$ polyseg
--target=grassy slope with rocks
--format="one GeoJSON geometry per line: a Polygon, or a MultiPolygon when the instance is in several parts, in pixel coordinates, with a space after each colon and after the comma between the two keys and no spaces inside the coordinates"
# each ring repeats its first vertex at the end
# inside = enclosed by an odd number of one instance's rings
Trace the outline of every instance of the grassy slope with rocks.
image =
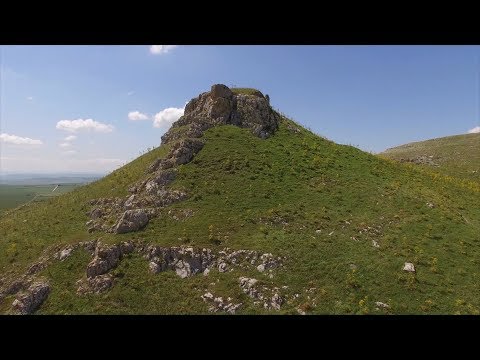
{"type": "MultiPolygon", "coordinates": [[[[265,140],[254,137],[249,130],[228,125],[211,128],[204,134],[206,144],[192,162],[179,166],[179,176],[169,187],[186,189],[190,195],[188,199],[165,208],[159,217],[151,220],[144,230],[126,234],[87,233],[85,225],[90,198],[126,196],[128,186],[143,177],[145,169],[157,158],[166,155],[165,145],[155,149],[100,180],[58,197],[19,210],[7,217],[0,218],[0,273],[5,277],[24,272],[49,246],[100,238],[103,242],[112,243],[134,238],[169,246],[186,244],[197,247],[251,249],[287,257],[284,268],[277,270],[273,279],[255,269],[220,273],[214,269],[208,276],[197,275],[182,280],[169,270],[155,275],[148,271],[148,263],[138,255],[128,255],[113,272],[117,283],[107,293],[77,297],[75,283],[84,273],[90,258],[85,251],[78,251],[64,262],[58,262],[39,273],[49,279],[53,291],[37,313],[41,314],[116,313],[207,313],[207,306],[200,297],[206,291],[240,300],[244,305],[237,313],[277,313],[254,306],[238,285],[239,276],[254,277],[266,284],[285,286],[284,295],[300,294],[295,300],[282,306],[280,314],[296,314],[299,307],[308,313],[318,314],[413,313],[445,313],[478,314],[480,310],[480,207],[480,187],[425,173],[413,166],[379,158],[350,146],[340,145],[319,137],[284,118],[277,133],[265,140]],[[193,210],[194,216],[176,221],[171,215],[183,209],[193,210]],[[415,263],[416,275],[401,270],[405,262],[415,263]],[[389,309],[375,310],[377,301],[389,304],[389,309]],[[300,132],[291,132],[292,127],[300,128],[300,132]],[[373,246],[373,239],[380,247],[373,246]]],[[[14,298],[9,295],[0,305],[0,312],[7,312],[14,298]]]]}
{"type": "Polygon", "coordinates": [[[446,175],[480,183],[480,134],[466,134],[433,139],[425,141],[411,143],[389,149],[379,155],[395,160],[408,159],[414,159],[422,156],[427,157],[431,156],[432,161],[435,165],[420,164],[421,167],[427,170],[437,172],[446,175]]]}

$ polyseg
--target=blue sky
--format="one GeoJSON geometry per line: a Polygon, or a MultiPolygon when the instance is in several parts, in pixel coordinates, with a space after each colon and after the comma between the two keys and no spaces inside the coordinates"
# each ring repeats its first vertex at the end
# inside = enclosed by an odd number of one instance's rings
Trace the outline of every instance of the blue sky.
{"type": "Polygon", "coordinates": [[[181,113],[186,102],[217,82],[231,86],[254,87],[269,95],[273,106],[303,125],[336,142],[356,146],[366,151],[379,152],[387,148],[409,142],[463,133],[480,126],[480,97],[479,90],[480,46],[187,46],[167,47],[158,45],[154,47],[146,46],[0,46],[0,170],[4,172],[107,172],[137,157],[142,150],[159,145],[161,136],[181,113]]]}

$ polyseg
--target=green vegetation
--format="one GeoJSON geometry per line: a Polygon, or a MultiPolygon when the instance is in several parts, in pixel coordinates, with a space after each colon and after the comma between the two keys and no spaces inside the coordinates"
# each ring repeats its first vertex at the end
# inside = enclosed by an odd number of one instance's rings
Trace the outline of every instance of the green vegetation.
{"type": "Polygon", "coordinates": [[[429,157],[430,155],[434,165],[419,164],[419,165],[429,171],[437,172],[448,176],[461,178],[466,180],[480,182],[480,134],[467,134],[433,139],[425,141],[412,143],[389,149],[380,155],[384,157],[396,160],[405,159],[414,159],[421,156],[429,157]]]}
{"type": "Polygon", "coordinates": [[[261,96],[263,97],[263,95],[259,90],[252,88],[230,88],[233,93],[238,94],[250,95],[261,96]]]}
{"type": "MultiPolygon", "coordinates": [[[[316,314],[421,313],[478,314],[480,310],[480,185],[421,171],[417,166],[401,164],[323,139],[302,128],[298,133],[289,130],[287,124],[298,126],[285,118],[276,134],[265,140],[252,136],[249,130],[231,126],[214,127],[205,133],[206,145],[191,163],[179,167],[179,175],[171,187],[185,189],[190,195],[189,199],[168,207],[142,231],[119,235],[100,233],[88,234],[85,225],[90,198],[127,196],[127,187],[144,176],[146,168],[158,157],[164,156],[167,150],[162,145],[102,179],[61,196],[27,206],[8,216],[0,216],[0,259],[0,274],[21,274],[49,246],[99,238],[105,242],[115,242],[135,238],[169,246],[185,244],[216,249],[252,249],[287,257],[285,267],[277,270],[273,279],[254,270],[235,270],[224,274],[213,270],[208,277],[199,276],[183,279],[168,271],[155,275],[150,274],[146,260],[134,255],[124,260],[114,271],[117,283],[108,293],[77,297],[75,282],[83,276],[90,257],[81,250],[64,262],[56,263],[42,272],[51,282],[53,291],[38,313],[206,313],[207,309],[200,296],[207,290],[224,297],[232,296],[245,304],[238,313],[266,313],[242,293],[238,285],[238,276],[249,276],[278,287],[286,285],[283,295],[301,294],[293,303],[285,303],[279,313],[294,314],[297,308],[316,314]],[[192,217],[177,221],[170,214],[189,208],[195,213],[192,217]],[[414,262],[417,274],[402,271],[404,262],[414,262]],[[374,310],[377,301],[388,303],[389,310],[374,310]],[[380,248],[372,246],[374,239],[380,248]]],[[[0,305],[0,311],[6,311],[13,298],[8,296],[0,305]]]]}
{"type": "Polygon", "coordinates": [[[0,213],[4,210],[17,207],[30,201],[42,201],[48,198],[66,193],[79,186],[79,184],[62,184],[53,192],[52,192],[56,185],[0,185],[0,213]]]}

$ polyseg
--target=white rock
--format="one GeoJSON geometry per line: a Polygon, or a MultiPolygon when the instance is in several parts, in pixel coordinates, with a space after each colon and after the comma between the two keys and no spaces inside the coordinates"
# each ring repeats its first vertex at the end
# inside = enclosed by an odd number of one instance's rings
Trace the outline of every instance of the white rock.
{"type": "Polygon", "coordinates": [[[388,304],[381,302],[378,301],[376,302],[375,303],[377,307],[386,308],[390,308],[390,306],[388,304]]]}
{"type": "Polygon", "coordinates": [[[219,272],[223,272],[222,273],[227,271],[227,264],[224,262],[223,262],[219,264],[218,269],[219,272]]]}
{"type": "Polygon", "coordinates": [[[403,270],[406,271],[410,272],[414,272],[416,271],[414,265],[414,264],[406,262],[404,265],[403,270]]]}
{"type": "Polygon", "coordinates": [[[372,243],[373,247],[378,248],[380,248],[380,246],[377,241],[373,240],[372,239],[372,243]]]}
{"type": "Polygon", "coordinates": [[[152,261],[152,262],[149,263],[149,268],[151,272],[155,274],[159,272],[160,272],[161,269],[160,268],[159,264],[156,264],[158,263],[152,261]]]}
{"type": "Polygon", "coordinates": [[[210,271],[210,269],[208,268],[206,268],[203,273],[204,276],[208,276],[208,275],[210,271]]]}
{"type": "Polygon", "coordinates": [[[73,248],[69,248],[65,249],[60,252],[59,259],[61,261],[65,260],[66,258],[70,256],[73,250],[73,248]]]}
{"type": "Polygon", "coordinates": [[[265,270],[265,266],[262,264],[261,264],[257,266],[257,270],[260,272],[264,272],[265,270]]]}
{"type": "Polygon", "coordinates": [[[315,232],[315,233],[320,234],[322,230],[321,229],[317,229],[315,232]]]}

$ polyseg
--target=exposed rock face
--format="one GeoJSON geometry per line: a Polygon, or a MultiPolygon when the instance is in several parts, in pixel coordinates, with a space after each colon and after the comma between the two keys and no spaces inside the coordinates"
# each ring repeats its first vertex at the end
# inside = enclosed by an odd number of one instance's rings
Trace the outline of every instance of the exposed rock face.
{"type": "Polygon", "coordinates": [[[99,243],[96,248],[95,253],[94,259],[88,264],[86,272],[87,273],[87,277],[91,278],[107,273],[111,269],[115,267],[119,263],[121,255],[121,248],[119,245],[115,245],[108,247],[104,245],[99,243]]]}
{"type": "Polygon", "coordinates": [[[142,209],[136,209],[134,210],[128,210],[124,212],[122,216],[118,222],[115,226],[114,231],[116,233],[125,233],[129,232],[136,231],[144,227],[149,221],[147,213],[142,209]]]}
{"type": "Polygon", "coordinates": [[[227,86],[220,84],[212,85],[210,92],[203,93],[197,97],[193,99],[186,105],[184,114],[178,121],[173,124],[171,129],[162,137],[162,144],[171,142],[179,138],[179,128],[186,126],[183,132],[183,136],[197,138],[202,136],[204,131],[216,125],[221,125],[230,124],[251,129],[254,134],[262,138],[267,138],[277,130],[280,117],[270,106],[269,101],[261,92],[257,91],[252,95],[240,94],[233,93],[227,86]]]}
{"type": "Polygon", "coordinates": [[[167,157],[159,163],[159,168],[163,169],[167,169],[179,165],[185,164],[191,161],[195,155],[203,148],[204,142],[198,139],[187,138],[180,140],[173,144],[167,157]]]}
{"type": "Polygon", "coordinates": [[[50,287],[48,283],[39,281],[32,284],[25,292],[18,295],[14,301],[12,305],[14,311],[20,314],[30,314],[37,310],[40,305],[45,301],[48,296],[50,292],[50,287]]]}

